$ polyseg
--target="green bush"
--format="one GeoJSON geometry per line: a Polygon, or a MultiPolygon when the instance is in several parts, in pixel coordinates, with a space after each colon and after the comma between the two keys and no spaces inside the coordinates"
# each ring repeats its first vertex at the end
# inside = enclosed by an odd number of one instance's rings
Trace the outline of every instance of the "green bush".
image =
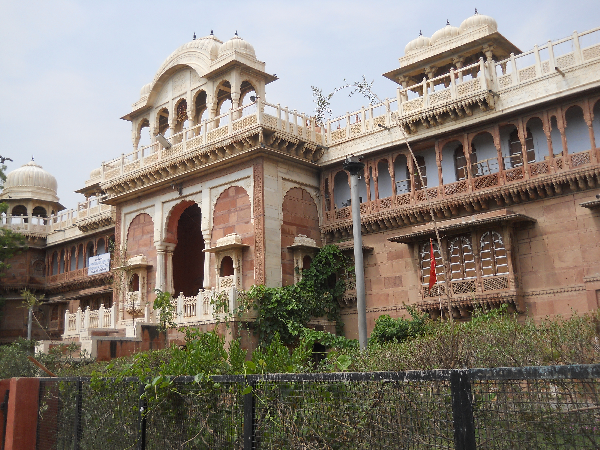
{"type": "Polygon", "coordinates": [[[407,308],[411,316],[411,320],[400,317],[395,319],[388,315],[382,315],[376,320],[374,329],[370,337],[370,342],[382,344],[388,342],[402,342],[408,339],[423,335],[426,330],[426,324],[428,315],[411,308],[407,308]]]}

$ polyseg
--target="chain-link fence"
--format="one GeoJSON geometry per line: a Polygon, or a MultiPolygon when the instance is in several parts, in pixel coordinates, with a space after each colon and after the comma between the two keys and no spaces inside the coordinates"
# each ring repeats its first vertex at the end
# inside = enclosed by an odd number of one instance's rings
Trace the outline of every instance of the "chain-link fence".
{"type": "Polygon", "coordinates": [[[109,449],[450,449],[600,449],[600,365],[546,367],[333,374],[280,374],[237,376],[217,376],[201,379],[186,377],[143,383],[136,379],[92,381],[86,378],[42,379],[40,387],[37,445],[38,450],[109,449]]]}

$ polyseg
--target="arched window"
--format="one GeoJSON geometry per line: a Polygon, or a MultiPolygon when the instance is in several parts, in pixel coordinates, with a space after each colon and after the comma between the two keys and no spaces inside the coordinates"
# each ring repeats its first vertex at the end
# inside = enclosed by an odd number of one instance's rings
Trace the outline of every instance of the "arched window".
{"type": "Polygon", "coordinates": [[[415,190],[419,190],[424,187],[427,188],[427,178],[426,165],[425,160],[423,156],[416,156],[416,161],[418,166],[420,170],[420,174],[422,178],[423,182],[423,187],[421,184],[421,180],[416,166],[414,172],[414,176],[415,190]]]}
{"type": "Polygon", "coordinates": [[[40,206],[36,206],[33,210],[32,215],[34,216],[45,217],[43,218],[47,217],[47,214],[46,209],[40,206]]]}
{"type": "Polygon", "coordinates": [[[230,256],[226,256],[222,259],[221,263],[220,272],[220,276],[222,277],[234,275],[234,267],[232,258],[230,256]]]}
{"type": "Polygon", "coordinates": [[[483,277],[508,274],[508,263],[507,254],[501,235],[493,230],[482,235],[480,243],[480,249],[482,272],[483,277]]]}
{"type": "Polygon", "coordinates": [[[159,133],[164,135],[164,134],[169,127],[169,115],[168,110],[164,109],[162,109],[159,113],[159,133]]]}
{"type": "Polygon", "coordinates": [[[44,275],[44,262],[40,260],[37,260],[33,262],[32,270],[33,274],[33,276],[38,277],[43,277],[44,275]]]}
{"type": "Polygon", "coordinates": [[[407,164],[407,159],[405,155],[401,154],[396,157],[394,161],[394,169],[396,188],[396,192],[398,196],[405,193],[409,193],[411,189],[410,180],[410,176],[407,164]]]}
{"type": "MultiPolygon", "coordinates": [[[[420,245],[420,255],[422,278],[422,285],[429,285],[430,271],[431,266],[430,257],[430,242],[426,242],[420,245]]],[[[438,283],[445,281],[445,277],[441,255],[439,248],[436,242],[433,243],[434,252],[436,263],[436,278],[438,283]]]]}
{"type": "Polygon", "coordinates": [[[467,162],[464,154],[463,147],[464,146],[460,145],[454,150],[454,161],[456,177],[457,181],[463,180],[467,178],[467,162]]]}
{"type": "MultiPolygon", "coordinates": [[[[377,165],[378,185],[378,192],[379,198],[386,198],[392,196],[392,185],[388,162],[387,160],[380,160],[377,165]]],[[[372,195],[373,198],[373,192],[372,195]]]]}
{"type": "Polygon", "coordinates": [[[100,255],[106,253],[105,243],[104,239],[100,239],[97,243],[97,255],[100,255]]]}
{"type": "Polygon", "coordinates": [[[15,216],[28,216],[27,209],[24,205],[18,205],[12,208],[12,215],[15,216]]]}
{"type": "Polygon", "coordinates": [[[92,242],[90,242],[87,244],[86,251],[86,267],[89,267],[89,258],[94,256],[94,246],[92,242]]]}
{"type": "Polygon", "coordinates": [[[452,239],[450,242],[449,250],[450,254],[450,262],[451,280],[459,280],[476,278],[476,269],[470,236],[459,236],[452,239]]]}
{"type": "Polygon", "coordinates": [[[72,271],[76,270],[77,263],[76,256],[76,249],[74,246],[71,248],[70,255],[70,269],[68,270],[72,271]]]}
{"type": "Polygon", "coordinates": [[[302,261],[302,270],[306,270],[309,269],[312,261],[312,259],[309,255],[305,255],[302,261]]]}
{"type": "MultiPolygon", "coordinates": [[[[511,163],[512,167],[517,167],[522,166],[523,162],[522,153],[522,147],[521,142],[518,135],[518,130],[515,128],[511,133],[509,139],[509,147],[510,151],[511,163]]],[[[533,138],[532,134],[529,128],[526,128],[527,133],[526,142],[527,158],[527,162],[531,163],[535,162],[535,154],[533,138]]]]}
{"type": "Polygon", "coordinates": [[[62,274],[65,272],[65,251],[63,250],[61,250],[60,254],[59,269],[59,273],[62,274]]]}
{"type": "Polygon", "coordinates": [[[59,266],[58,263],[58,253],[56,252],[54,252],[52,256],[51,265],[51,275],[57,275],[58,273],[59,266]]]}
{"type": "Polygon", "coordinates": [[[139,275],[137,274],[133,274],[130,279],[129,286],[129,292],[136,292],[140,290],[139,283],[139,275]]]}
{"type": "Polygon", "coordinates": [[[77,257],[77,269],[82,269],[85,267],[84,260],[84,255],[83,244],[80,244],[78,248],[77,257]]]}

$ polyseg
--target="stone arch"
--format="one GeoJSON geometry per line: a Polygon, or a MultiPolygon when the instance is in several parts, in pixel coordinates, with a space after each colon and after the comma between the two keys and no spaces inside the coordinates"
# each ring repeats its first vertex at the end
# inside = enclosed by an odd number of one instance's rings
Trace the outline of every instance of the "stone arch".
{"type": "Polygon", "coordinates": [[[562,138],[559,126],[559,117],[555,114],[551,114],[549,117],[550,132],[552,145],[554,156],[558,156],[562,154],[564,149],[563,150],[563,145],[562,138]]]}
{"type": "MultiPolygon", "coordinates": [[[[181,292],[185,296],[195,296],[204,287],[204,261],[205,255],[203,251],[205,247],[201,226],[202,218],[200,207],[194,202],[187,202],[188,206],[178,214],[178,218],[176,228],[176,245],[172,257],[173,279],[173,287],[175,296],[181,292]]],[[[175,217],[171,215],[171,221],[175,217]]]]}
{"type": "Polygon", "coordinates": [[[544,129],[544,122],[542,117],[536,115],[529,118],[526,122],[526,126],[527,140],[531,135],[531,144],[527,146],[528,154],[528,162],[530,159],[530,153],[534,153],[535,157],[534,158],[535,161],[543,161],[546,156],[548,156],[548,151],[546,135],[544,129]],[[533,145],[533,148],[528,148],[533,145]]]}
{"type": "Polygon", "coordinates": [[[295,237],[302,235],[315,240],[316,245],[320,247],[321,243],[319,224],[319,218],[317,205],[313,198],[307,190],[299,187],[293,187],[287,191],[283,199],[282,206],[281,247],[282,281],[283,285],[293,284],[295,271],[293,251],[287,248],[292,245],[295,237]]]}
{"type": "Polygon", "coordinates": [[[157,252],[154,243],[154,223],[152,217],[147,213],[139,213],[130,221],[127,231],[126,246],[127,250],[126,259],[136,255],[145,255],[149,265],[147,271],[146,294],[145,298],[149,299],[153,298],[156,281],[157,261],[157,252]]]}
{"type": "Polygon", "coordinates": [[[200,124],[202,120],[202,116],[207,109],[207,92],[201,88],[194,96],[193,101],[194,121],[196,124],[200,124]]]}
{"type": "Polygon", "coordinates": [[[174,106],[175,123],[175,127],[174,131],[176,134],[180,132],[188,127],[189,119],[187,112],[188,112],[188,107],[187,100],[183,97],[177,100],[174,106]]]}
{"type": "MultiPolygon", "coordinates": [[[[240,235],[242,243],[249,246],[242,251],[242,288],[247,289],[254,284],[254,256],[255,252],[254,245],[254,226],[252,222],[252,214],[250,197],[247,191],[243,187],[235,185],[227,188],[223,190],[216,200],[212,213],[211,248],[214,248],[218,239],[233,233],[240,235]]],[[[213,257],[211,261],[210,281],[212,286],[216,285],[216,274],[215,269],[217,260],[213,257]]]]}
{"type": "Polygon", "coordinates": [[[27,207],[24,205],[20,204],[13,207],[11,213],[14,216],[27,216],[28,214],[27,207]]]}
{"type": "Polygon", "coordinates": [[[226,79],[223,79],[216,85],[215,92],[216,114],[217,116],[226,112],[221,110],[223,105],[228,99],[231,103],[232,101],[231,92],[232,88],[230,80],[226,79]]]}
{"type": "Polygon", "coordinates": [[[441,163],[442,169],[442,176],[443,184],[450,184],[467,178],[466,158],[464,154],[463,144],[461,140],[457,139],[453,139],[442,145],[442,159],[441,163]]]}
{"type": "Polygon", "coordinates": [[[58,258],[58,253],[59,252],[55,251],[52,254],[50,264],[50,275],[57,275],[59,271],[58,258]]]}
{"type": "Polygon", "coordinates": [[[165,223],[165,231],[163,241],[166,242],[176,244],[177,242],[177,229],[178,223],[182,213],[190,206],[197,203],[191,200],[184,200],[173,206],[167,215],[165,223]]]}
{"type": "Polygon", "coordinates": [[[35,206],[32,212],[33,217],[34,216],[38,216],[44,218],[48,217],[47,216],[47,212],[45,208],[41,206],[35,206]]]}
{"type": "Polygon", "coordinates": [[[170,113],[167,107],[161,107],[156,113],[156,118],[155,122],[156,126],[156,130],[161,134],[165,134],[169,127],[169,123],[170,113]]]}
{"type": "Polygon", "coordinates": [[[410,179],[410,175],[408,167],[408,162],[407,155],[403,153],[398,153],[395,157],[393,161],[394,173],[395,177],[396,189],[396,195],[402,195],[408,193],[410,193],[411,189],[410,179]]]}
{"type": "Polygon", "coordinates": [[[588,127],[584,118],[584,109],[578,104],[574,104],[564,111],[564,115],[565,133],[568,151],[570,153],[579,153],[590,149],[590,143],[588,127]]]}
{"type": "Polygon", "coordinates": [[[470,137],[469,142],[471,146],[471,156],[472,172],[473,176],[481,176],[493,173],[497,173],[499,169],[498,153],[495,145],[493,136],[491,132],[486,130],[477,133],[470,137]]]}
{"type": "MultiPolygon", "coordinates": [[[[377,162],[377,169],[376,173],[378,182],[377,184],[378,190],[378,198],[384,198],[391,197],[393,193],[392,185],[392,181],[389,168],[390,162],[387,158],[380,158],[377,162]]],[[[371,198],[374,199],[374,193],[371,193],[371,198]]]]}
{"type": "Polygon", "coordinates": [[[197,73],[201,79],[208,72],[211,60],[203,52],[193,48],[187,48],[183,47],[174,52],[163,64],[157,72],[151,84],[148,97],[147,104],[154,104],[158,96],[163,88],[174,74],[182,70],[191,69],[197,73]]]}
{"type": "Polygon", "coordinates": [[[76,247],[72,246],[70,250],[69,261],[70,261],[69,266],[69,270],[74,272],[77,268],[77,262],[76,247]]]}
{"type": "Polygon", "coordinates": [[[256,87],[257,83],[253,80],[247,78],[242,80],[240,87],[240,94],[239,105],[234,106],[242,106],[247,95],[254,92],[254,96],[258,96],[258,92],[256,87]]]}
{"type": "Polygon", "coordinates": [[[349,176],[347,172],[343,170],[339,170],[334,176],[334,186],[333,188],[334,192],[335,208],[340,209],[350,205],[350,193],[349,176]]]}

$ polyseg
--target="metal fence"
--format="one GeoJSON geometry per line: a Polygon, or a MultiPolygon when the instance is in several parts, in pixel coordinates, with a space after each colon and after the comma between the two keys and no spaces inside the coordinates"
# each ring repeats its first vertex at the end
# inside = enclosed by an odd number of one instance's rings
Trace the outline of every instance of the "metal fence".
{"type": "Polygon", "coordinates": [[[43,378],[40,387],[37,450],[138,449],[500,449],[600,449],[600,365],[569,366],[393,372],[315,374],[279,374],[236,376],[215,376],[202,380],[186,377],[146,384],[136,379],[91,381],[87,378],[43,378]]]}

